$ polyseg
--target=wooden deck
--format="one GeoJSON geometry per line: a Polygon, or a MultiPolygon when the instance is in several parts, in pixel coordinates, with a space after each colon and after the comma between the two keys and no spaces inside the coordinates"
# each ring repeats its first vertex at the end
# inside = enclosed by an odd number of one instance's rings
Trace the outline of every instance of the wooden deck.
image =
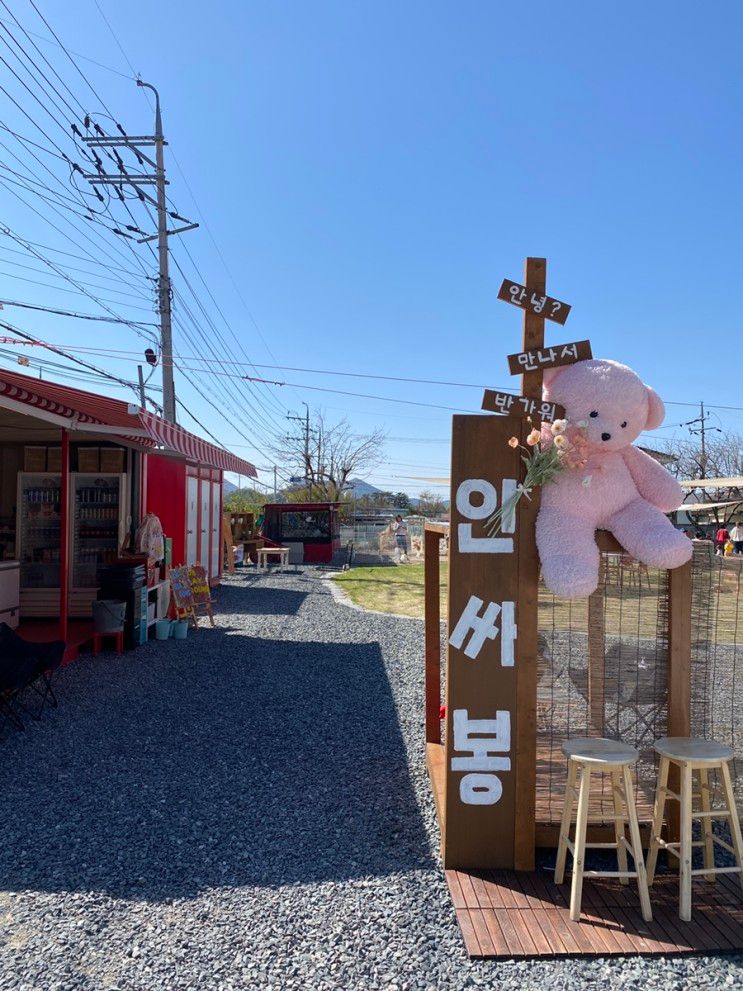
{"type": "Polygon", "coordinates": [[[658,875],[650,891],[654,918],[650,924],[642,921],[636,887],[605,879],[584,881],[581,922],[569,921],[569,874],[564,885],[556,887],[547,871],[532,873],[500,872],[465,872],[448,870],[446,878],[469,957],[481,958],[631,955],[743,951],[743,895],[739,881],[723,874],[713,885],[701,879],[693,884],[693,921],[687,924],[678,918],[678,875],[658,875]]]}

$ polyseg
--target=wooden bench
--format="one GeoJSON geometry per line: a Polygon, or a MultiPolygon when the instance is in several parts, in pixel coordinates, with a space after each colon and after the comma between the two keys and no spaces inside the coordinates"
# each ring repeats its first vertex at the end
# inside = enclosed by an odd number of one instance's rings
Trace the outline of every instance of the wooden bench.
{"type": "Polygon", "coordinates": [[[280,559],[278,563],[281,567],[289,564],[289,547],[262,547],[256,549],[257,561],[257,565],[258,569],[268,569],[268,555],[278,555],[280,559]]]}

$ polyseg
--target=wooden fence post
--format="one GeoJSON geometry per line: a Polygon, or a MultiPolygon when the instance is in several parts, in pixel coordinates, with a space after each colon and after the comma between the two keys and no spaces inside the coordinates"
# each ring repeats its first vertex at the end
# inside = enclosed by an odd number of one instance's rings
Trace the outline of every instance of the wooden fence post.
{"type": "MultiPolygon", "coordinates": [[[[688,737],[691,730],[691,652],[692,560],[684,565],[668,572],[669,617],[668,624],[668,708],[667,731],[669,736],[688,737]]],[[[679,812],[679,803],[673,801],[666,806],[669,841],[678,841],[680,833],[679,812]]],[[[669,774],[669,787],[679,795],[680,789],[680,779],[677,765],[671,764],[669,774]]]]}

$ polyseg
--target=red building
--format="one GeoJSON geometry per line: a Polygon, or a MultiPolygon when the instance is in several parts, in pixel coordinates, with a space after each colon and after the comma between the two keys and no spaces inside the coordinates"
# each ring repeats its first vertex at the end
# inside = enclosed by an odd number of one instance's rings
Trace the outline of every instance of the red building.
{"type": "Polygon", "coordinates": [[[334,553],[340,549],[340,527],[337,503],[314,503],[298,504],[287,503],[283,504],[267,504],[264,508],[263,534],[274,543],[290,547],[290,559],[302,563],[326,563],[331,561],[334,553]]]}
{"type": "Polygon", "coordinates": [[[255,466],[181,428],[127,402],[0,369],[0,555],[7,565],[2,595],[14,601],[0,604],[12,621],[55,620],[60,637],[67,639],[69,617],[89,622],[100,569],[114,559],[148,510],[160,517],[165,535],[173,540],[172,564],[202,562],[214,585],[221,575],[222,478],[224,470],[255,478],[255,466]]]}

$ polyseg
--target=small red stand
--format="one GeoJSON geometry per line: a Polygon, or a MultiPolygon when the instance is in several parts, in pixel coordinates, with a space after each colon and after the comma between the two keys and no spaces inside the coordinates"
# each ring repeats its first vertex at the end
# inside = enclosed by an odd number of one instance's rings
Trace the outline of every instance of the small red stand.
{"type": "Polygon", "coordinates": [[[93,652],[94,656],[98,656],[102,648],[102,641],[106,638],[115,638],[116,642],[116,653],[121,656],[124,652],[124,634],[122,631],[107,633],[93,633],[93,652]]]}

